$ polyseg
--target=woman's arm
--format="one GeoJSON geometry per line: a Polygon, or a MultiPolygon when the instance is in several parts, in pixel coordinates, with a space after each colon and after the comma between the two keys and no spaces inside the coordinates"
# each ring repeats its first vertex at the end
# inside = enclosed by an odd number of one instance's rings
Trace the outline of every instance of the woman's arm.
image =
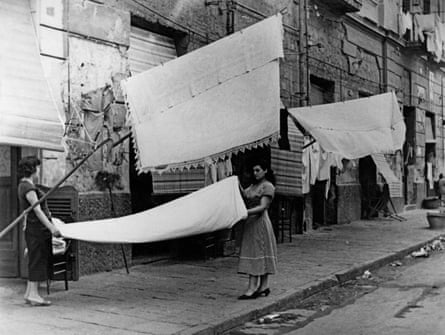
{"type": "Polygon", "coordinates": [[[272,203],[272,198],[268,196],[262,196],[260,202],[260,203],[258,206],[251,208],[247,210],[248,216],[261,214],[270,207],[271,201],[272,203]]]}
{"type": "MultiPolygon", "coordinates": [[[[38,205],[33,209],[37,217],[40,221],[54,236],[59,237],[61,236],[60,232],[56,227],[46,216],[39,205],[38,205]]],[[[26,193],[26,198],[31,205],[36,204],[34,203],[38,202],[38,198],[36,192],[32,190],[26,193]]]]}

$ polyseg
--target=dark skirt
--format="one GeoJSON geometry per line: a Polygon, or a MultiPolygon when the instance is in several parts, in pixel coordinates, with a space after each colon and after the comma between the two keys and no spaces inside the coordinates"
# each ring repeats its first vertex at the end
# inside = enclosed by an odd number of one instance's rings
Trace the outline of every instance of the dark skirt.
{"type": "Polygon", "coordinates": [[[37,232],[27,228],[25,231],[25,239],[28,250],[28,281],[45,281],[50,278],[49,276],[51,263],[52,259],[52,239],[50,233],[37,232]]]}

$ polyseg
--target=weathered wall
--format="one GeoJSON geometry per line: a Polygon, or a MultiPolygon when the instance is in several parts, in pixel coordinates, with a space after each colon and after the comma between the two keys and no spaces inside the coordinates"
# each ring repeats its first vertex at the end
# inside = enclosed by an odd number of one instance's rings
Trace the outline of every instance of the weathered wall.
{"type": "MultiPolygon", "coordinates": [[[[78,246],[79,254],[79,269],[80,275],[84,275],[96,272],[105,271],[110,271],[113,269],[122,268],[124,264],[121,246],[116,244],[102,244],[85,242],[81,241],[78,246]]],[[[87,193],[79,194],[79,221],[85,220],[102,219],[111,217],[111,202],[108,194],[99,192],[91,192],[87,193]]],[[[115,216],[122,216],[128,214],[131,210],[130,198],[128,193],[114,193],[113,198],[115,209],[115,216]]],[[[125,252],[129,266],[131,263],[131,245],[125,245],[125,252]]]]}
{"type": "MultiPolygon", "coordinates": [[[[54,184],[92,149],[92,140],[100,141],[110,135],[115,141],[129,130],[125,128],[125,111],[122,94],[119,89],[119,81],[128,75],[128,54],[130,27],[134,24],[172,37],[176,40],[178,55],[191,51],[227,35],[225,3],[208,6],[202,0],[184,1],[141,1],[35,0],[36,16],[42,24],[38,29],[41,34],[41,49],[46,65],[46,72],[67,125],[66,140],[68,151],[66,156],[48,153],[47,168],[44,179],[48,185],[54,184]],[[108,110],[102,109],[104,101],[111,104],[108,110]],[[95,136],[102,129],[101,135],[95,136]]],[[[96,172],[103,170],[119,174],[122,179],[115,197],[124,204],[118,215],[128,214],[130,210],[127,200],[129,190],[128,141],[111,153],[106,146],[94,155],[66,182],[75,186],[80,193],[81,220],[111,216],[106,194],[95,192],[99,189],[95,183],[96,172]]],[[[283,19],[290,28],[285,30],[285,47],[292,55],[282,62],[281,69],[283,100],[288,106],[296,106],[298,102],[297,87],[298,65],[293,58],[297,52],[297,34],[293,15],[288,15],[283,19]]],[[[81,274],[111,269],[113,265],[120,265],[120,251],[110,246],[80,243],[80,262],[81,274]]],[[[237,31],[283,9],[290,2],[284,1],[251,1],[245,3],[245,8],[237,8],[233,29],[237,31]]],[[[295,5],[291,3],[289,7],[291,13],[295,5]]]]}
{"type": "MultiPolygon", "coordinates": [[[[95,0],[35,0],[36,16],[45,24],[38,29],[41,35],[41,48],[48,77],[63,115],[68,120],[76,121],[75,107],[81,108],[81,119],[92,123],[89,129],[96,130],[95,125],[111,127],[110,135],[115,139],[125,133],[123,100],[117,82],[129,74],[127,56],[130,26],[134,24],[175,38],[179,56],[227,35],[227,12],[226,1],[207,6],[203,0],[180,1],[176,0],[157,1],[147,0],[95,0]],[[95,98],[91,93],[108,86],[112,87],[113,99],[107,118],[104,112],[87,103],[88,112],[84,112],[86,100],[95,98]],[[114,122],[120,125],[114,128],[114,122]]],[[[440,70],[432,83],[429,79],[430,65],[418,57],[407,56],[397,38],[396,22],[392,13],[399,0],[384,1],[364,0],[360,15],[366,19],[354,19],[357,15],[341,16],[325,6],[323,1],[309,1],[308,39],[312,46],[308,48],[309,71],[312,75],[335,83],[334,100],[339,101],[395,90],[402,104],[419,107],[417,127],[417,159],[414,168],[423,175],[425,146],[423,124],[425,111],[435,112],[437,170],[442,173],[445,166],[444,158],[440,70]],[[385,39],[384,27],[389,30],[390,38],[385,39]]],[[[298,106],[302,101],[305,86],[299,79],[305,77],[306,58],[299,58],[299,15],[297,1],[247,0],[234,8],[234,31],[240,30],[287,7],[287,14],[283,16],[285,58],[281,64],[281,98],[287,107],[298,106]]],[[[119,173],[122,178],[121,191],[128,196],[128,144],[124,144],[111,157],[105,149],[98,153],[69,180],[83,193],[86,217],[98,217],[87,209],[98,199],[106,203],[105,194],[97,196],[94,174],[103,169],[119,173]]],[[[337,175],[338,195],[337,222],[345,222],[360,218],[360,191],[357,169],[353,169],[337,175]]],[[[82,152],[91,149],[86,145],[75,145],[73,140],[67,159],[49,153],[45,163],[49,167],[44,179],[51,184],[82,157],[82,152]]],[[[70,136],[85,141],[88,137],[78,123],[73,121],[70,136]]],[[[85,248],[84,259],[93,256],[97,246],[85,248]]],[[[401,162],[394,159],[393,171],[402,171],[401,162]]],[[[98,259],[113,258],[107,250],[98,259]]],[[[422,197],[422,184],[417,184],[416,192],[422,197]]],[[[110,264],[106,265],[97,266],[104,269],[110,264]]]]}

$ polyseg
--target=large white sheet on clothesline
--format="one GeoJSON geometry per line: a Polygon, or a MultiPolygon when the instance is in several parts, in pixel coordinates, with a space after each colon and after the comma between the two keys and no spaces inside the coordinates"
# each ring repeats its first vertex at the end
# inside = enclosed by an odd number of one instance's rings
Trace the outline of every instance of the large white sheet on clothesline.
{"type": "Polygon", "coordinates": [[[348,159],[357,159],[375,153],[392,153],[401,149],[405,140],[405,125],[395,93],[391,92],[369,97],[336,103],[289,109],[289,113],[316,139],[324,151],[334,153],[348,159]]]}
{"type": "Polygon", "coordinates": [[[247,211],[239,190],[238,177],[232,176],[195,192],[165,204],[143,212],[118,218],[65,224],[56,224],[65,238],[102,243],[143,243],[160,241],[189,236],[230,228],[239,221],[247,217],[247,211]]]}
{"type": "Polygon", "coordinates": [[[280,91],[279,76],[279,58],[283,56],[281,15],[275,15],[234,34],[123,81],[122,86],[125,92],[137,155],[139,171],[178,169],[201,165],[206,158],[216,159],[228,156],[232,153],[269,142],[277,137],[279,129],[280,91]]]}

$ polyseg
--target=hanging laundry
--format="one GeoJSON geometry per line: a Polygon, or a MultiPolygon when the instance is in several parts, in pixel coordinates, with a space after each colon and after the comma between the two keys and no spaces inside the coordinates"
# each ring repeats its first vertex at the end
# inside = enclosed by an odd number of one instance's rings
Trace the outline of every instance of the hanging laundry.
{"type": "Polygon", "coordinates": [[[344,158],[351,159],[359,158],[377,152],[393,152],[401,149],[405,140],[405,125],[394,91],[370,97],[335,103],[289,109],[289,113],[313,136],[325,151],[337,154],[344,158]]]}
{"type": "Polygon", "coordinates": [[[414,28],[415,26],[414,33],[415,33],[414,40],[424,42],[425,40],[424,36],[423,34],[427,32],[432,33],[434,33],[435,28],[436,24],[436,14],[431,14],[421,15],[417,14],[415,15],[414,16],[414,28]]]}
{"type": "Polygon", "coordinates": [[[433,171],[433,164],[430,162],[428,162],[426,163],[427,167],[426,179],[428,180],[428,184],[430,189],[434,189],[433,171]]]}
{"type": "Polygon", "coordinates": [[[122,86],[125,92],[138,160],[138,171],[149,171],[179,169],[202,166],[205,158],[209,157],[214,160],[228,157],[233,153],[268,144],[278,139],[279,129],[280,89],[279,58],[284,58],[282,16],[277,14],[231,35],[158,66],[124,80],[122,86]]]}
{"type": "MultiPolygon", "coordinates": [[[[310,172],[310,151],[309,147],[307,147],[303,150],[302,155],[302,163],[303,167],[302,176],[302,194],[306,194],[310,192],[310,181],[311,177],[310,172]]],[[[304,140],[304,145],[307,145],[312,139],[309,137],[305,137],[304,140]]]]}
{"type": "Polygon", "coordinates": [[[405,35],[406,31],[410,30],[411,32],[413,29],[413,23],[412,14],[408,12],[409,13],[404,13],[401,8],[399,14],[399,32],[400,36],[401,36],[405,35]]]}
{"type": "Polygon", "coordinates": [[[310,165],[310,182],[312,185],[316,183],[319,168],[321,151],[318,142],[315,142],[315,143],[311,145],[308,149],[309,149],[310,165]]]}

